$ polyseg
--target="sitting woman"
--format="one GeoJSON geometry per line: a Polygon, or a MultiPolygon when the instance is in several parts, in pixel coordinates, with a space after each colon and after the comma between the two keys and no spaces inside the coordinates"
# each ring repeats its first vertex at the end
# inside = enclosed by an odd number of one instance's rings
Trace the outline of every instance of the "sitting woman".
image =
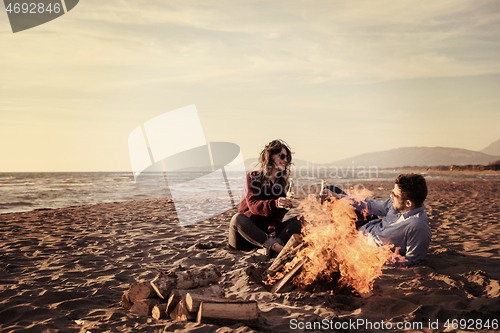
{"type": "Polygon", "coordinates": [[[257,247],[265,248],[264,253],[269,256],[270,251],[280,252],[292,234],[301,232],[301,223],[296,217],[283,221],[284,216],[288,212],[287,208],[292,207],[292,202],[286,199],[286,194],[292,158],[290,148],[283,140],[275,140],[266,145],[259,158],[259,170],[247,173],[243,194],[238,212],[231,218],[229,233],[229,245],[236,249],[247,250],[257,247]]]}

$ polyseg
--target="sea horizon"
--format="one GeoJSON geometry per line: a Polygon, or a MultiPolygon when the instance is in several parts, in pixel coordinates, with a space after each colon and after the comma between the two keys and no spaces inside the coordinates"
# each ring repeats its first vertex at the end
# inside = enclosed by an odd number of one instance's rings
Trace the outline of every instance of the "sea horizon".
{"type": "MultiPolygon", "coordinates": [[[[54,209],[79,206],[147,199],[166,199],[171,198],[171,194],[167,186],[162,189],[153,189],[143,188],[137,185],[132,172],[90,171],[80,172],[0,172],[0,214],[24,212],[42,209],[54,209]]],[[[377,174],[366,175],[366,177],[351,177],[331,177],[327,174],[321,175],[310,173],[299,175],[293,175],[296,186],[320,184],[323,179],[330,184],[348,188],[376,181],[393,181],[402,170],[378,170],[377,174]]],[[[421,172],[427,180],[462,181],[475,181],[500,180],[500,173],[463,173],[421,172]]],[[[220,182],[210,182],[205,179],[199,181],[197,188],[192,189],[193,196],[202,191],[206,192],[216,187],[220,187],[220,182]]],[[[232,178],[228,179],[233,182],[243,182],[241,176],[232,178]]],[[[192,172],[179,173],[180,177],[184,174],[192,178],[192,172]]]]}

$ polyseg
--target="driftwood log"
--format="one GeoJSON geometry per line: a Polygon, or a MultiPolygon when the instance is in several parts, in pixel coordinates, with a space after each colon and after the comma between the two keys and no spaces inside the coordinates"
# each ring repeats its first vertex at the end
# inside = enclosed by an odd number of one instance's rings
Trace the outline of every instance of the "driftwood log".
{"type": "Polygon", "coordinates": [[[197,313],[202,302],[219,303],[241,303],[241,301],[236,300],[223,297],[217,297],[202,295],[200,295],[192,293],[188,293],[185,298],[186,307],[189,312],[192,312],[197,313]]]}
{"type": "Polygon", "coordinates": [[[187,290],[179,290],[176,289],[172,290],[169,298],[167,303],[166,314],[169,315],[176,307],[179,302],[185,297],[188,292],[187,290]]]}
{"type": "Polygon", "coordinates": [[[135,283],[130,286],[128,293],[128,297],[130,301],[130,302],[134,303],[139,300],[147,299],[151,298],[158,297],[155,291],[149,282],[142,282],[138,283],[135,283]]]}
{"type": "Polygon", "coordinates": [[[164,299],[168,299],[172,290],[175,289],[191,289],[208,285],[217,282],[221,276],[220,272],[214,265],[210,264],[203,267],[182,271],[172,271],[159,273],[151,282],[151,285],[156,292],[158,296],[164,299]]]}
{"type": "Polygon", "coordinates": [[[173,311],[179,302],[184,298],[185,298],[188,293],[199,295],[210,296],[223,296],[224,293],[221,287],[217,283],[209,286],[194,289],[184,290],[174,289],[171,293],[167,303],[166,313],[169,314],[173,311]]]}
{"type": "Polygon", "coordinates": [[[254,301],[249,302],[229,303],[220,303],[202,302],[197,315],[197,322],[202,323],[222,325],[231,325],[235,323],[243,323],[252,326],[257,325],[259,316],[257,303],[254,301]]]}
{"type": "Polygon", "coordinates": [[[155,305],[152,310],[152,317],[157,320],[165,318],[167,315],[166,311],[167,305],[166,303],[162,303],[155,305]]]}
{"type": "Polygon", "coordinates": [[[171,319],[175,320],[176,321],[183,321],[194,320],[197,318],[197,314],[189,311],[187,310],[186,301],[186,297],[179,302],[175,308],[170,314],[171,319]]]}
{"type": "Polygon", "coordinates": [[[128,295],[128,291],[126,291],[122,296],[121,302],[121,306],[129,310],[130,310],[133,304],[130,300],[128,295]]]}
{"type": "Polygon", "coordinates": [[[153,307],[161,302],[161,298],[153,298],[149,299],[139,300],[135,302],[134,303],[131,308],[130,311],[136,314],[143,316],[147,316],[151,314],[152,312],[153,307]]]}

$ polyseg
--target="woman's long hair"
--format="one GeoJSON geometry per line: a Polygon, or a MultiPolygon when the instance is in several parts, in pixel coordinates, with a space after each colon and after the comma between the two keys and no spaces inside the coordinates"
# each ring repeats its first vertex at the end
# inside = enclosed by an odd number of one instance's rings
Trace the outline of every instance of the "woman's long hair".
{"type": "Polygon", "coordinates": [[[269,180],[272,175],[273,163],[272,156],[276,154],[280,154],[283,148],[285,148],[287,155],[287,164],[285,170],[278,173],[274,184],[280,184],[283,190],[287,187],[289,179],[290,173],[290,167],[292,164],[292,153],[290,148],[286,142],[278,139],[279,140],[274,140],[267,144],[264,149],[260,154],[259,159],[259,168],[257,176],[260,182],[262,188],[265,186],[269,185],[269,180]]]}

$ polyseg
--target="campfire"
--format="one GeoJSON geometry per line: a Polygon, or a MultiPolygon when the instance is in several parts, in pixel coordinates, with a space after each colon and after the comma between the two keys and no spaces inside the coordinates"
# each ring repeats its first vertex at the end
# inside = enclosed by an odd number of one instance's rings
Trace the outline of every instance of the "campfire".
{"type": "Polygon", "coordinates": [[[382,275],[382,268],[385,262],[395,262],[397,257],[402,260],[400,256],[391,251],[391,245],[380,247],[375,247],[365,235],[358,235],[355,225],[357,218],[353,205],[354,201],[363,199],[370,193],[366,192],[356,197],[348,197],[326,201],[321,206],[315,197],[311,196],[300,203],[299,209],[303,210],[304,230],[302,235],[293,235],[273,263],[262,276],[264,284],[272,286],[272,292],[286,292],[296,289],[311,291],[329,291],[335,293],[348,292],[358,294],[363,297],[367,297],[371,295],[375,279],[382,275]]]}

